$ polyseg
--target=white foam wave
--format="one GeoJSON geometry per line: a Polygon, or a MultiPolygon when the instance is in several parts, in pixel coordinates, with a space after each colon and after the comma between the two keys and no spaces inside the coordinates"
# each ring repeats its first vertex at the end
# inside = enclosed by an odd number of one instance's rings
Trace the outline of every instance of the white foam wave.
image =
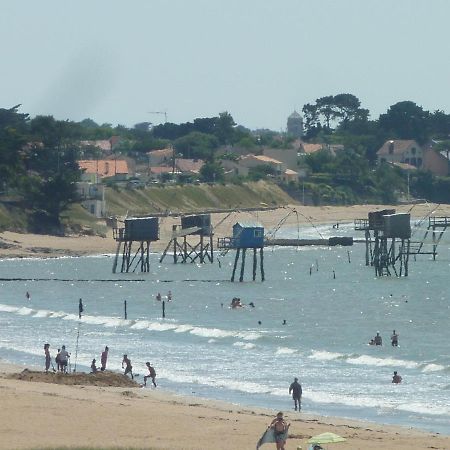
{"type": "Polygon", "coordinates": [[[6,312],[10,312],[12,313],[17,312],[19,308],[12,306],[1,304],[0,305],[0,311],[6,312]]]}
{"type": "Polygon", "coordinates": [[[363,355],[356,357],[350,357],[346,358],[346,361],[351,364],[362,365],[374,366],[387,367],[402,367],[406,368],[411,369],[417,368],[419,364],[417,362],[404,360],[393,358],[379,358],[367,355],[363,355]]]}
{"type": "Polygon", "coordinates": [[[49,317],[52,313],[52,311],[46,310],[38,310],[34,315],[34,317],[39,318],[44,318],[49,317]]]}
{"type": "Polygon", "coordinates": [[[344,357],[345,355],[341,353],[332,352],[324,351],[312,351],[311,355],[308,358],[313,359],[321,361],[326,361],[333,360],[344,357]]]}
{"type": "Polygon", "coordinates": [[[292,354],[298,352],[296,351],[298,350],[287,347],[278,347],[275,353],[279,355],[288,354],[292,354]]]}
{"type": "Polygon", "coordinates": [[[425,365],[422,370],[424,372],[434,372],[438,371],[445,370],[446,367],[442,365],[438,364],[431,363],[426,365],[425,365]]]}
{"type": "Polygon", "coordinates": [[[17,314],[25,316],[25,315],[29,315],[34,312],[34,310],[30,308],[26,307],[22,307],[17,310],[17,314]]]}
{"type": "Polygon", "coordinates": [[[252,343],[238,341],[233,344],[233,346],[239,347],[243,349],[251,349],[256,347],[256,345],[252,343]]]}

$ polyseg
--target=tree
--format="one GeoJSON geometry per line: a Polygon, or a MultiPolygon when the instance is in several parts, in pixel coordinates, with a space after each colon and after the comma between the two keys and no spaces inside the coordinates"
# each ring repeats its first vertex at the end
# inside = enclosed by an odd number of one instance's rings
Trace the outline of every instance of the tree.
{"type": "Polygon", "coordinates": [[[214,150],[218,147],[218,141],[215,136],[198,132],[192,132],[187,135],[179,138],[174,143],[174,147],[177,153],[181,153],[184,158],[203,159],[212,159],[214,150]]]}
{"type": "Polygon", "coordinates": [[[224,170],[220,163],[215,161],[208,161],[200,168],[200,175],[202,180],[206,182],[219,182],[224,180],[224,170]]]}
{"type": "Polygon", "coordinates": [[[415,139],[418,143],[423,144],[429,139],[430,133],[430,113],[411,101],[403,101],[391,106],[385,114],[380,115],[378,123],[380,128],[386,133],[391,135],[391,138],[406,139],[415,139]]]}
{"type": "Polygon", "coordinates": [[[9,109],[0,109],[0,171],[2,183],[0,185],[0,190],[6,189],[10,186],[17,186],[23,169],[22,158],[25,151],[25,146],[27,139],[27,128],[28,114],[22,114],[18,113],[19,104],[9,109]]]}

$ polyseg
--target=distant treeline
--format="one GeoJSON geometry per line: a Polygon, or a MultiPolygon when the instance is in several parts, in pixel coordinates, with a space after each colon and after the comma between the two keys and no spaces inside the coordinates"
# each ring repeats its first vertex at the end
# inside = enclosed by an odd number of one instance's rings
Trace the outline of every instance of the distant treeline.
{"type": "MultiPolygon", "coordinates": [[[[72,203],[77,201],[75,183],[81,176],[76,160],[101,157],[99,148],[80,146],[80,141],[108,139],[115,135],[121,138],[114,152],[145,162],[147,152],[172,145],[178,157],[205,159],[206,163],[202,169],[201,178],[205,181],[223,181],[224,174],[218,149],[225,146],[229,149],[240,148],[256,154],[261,153],[263,147],[291,148],[295,137],[269,130],[250,130],[236,123],[228,112],[219,113],[217,117],[199,118],[180,124],[166,123],[154,126],[149,122],[139,123],[130,128],[120,125],[98,124],[89,118],[81,121],[57,120],[51,116],[37,116],[31,119],[28,114],[19,112],[20,105],[0,110],[0,196],[14,195],[28,213],[34,230],[60,227],[60,214],[72,203]]],[[[334,156],[323,150],[305,158],[303,163],[308,170],[309,176],[303,183],[291,183],[288,187],[290,192],[306,190],[315,202],[344,204],[365,201],[395,202],[398,196],[407,191],[407,181],[411,194],[439,202],[450,202],[450,183],[447,177],[433,177],[428,173],[417,171],[411,174],[408,181],[406,172],[386,164],[376,164],[376,152],[387,139],[414,139],[422,145],[434,138],[442,149],[449,148],[450,116],[442,111],[428,112],[410,100],[396,103],[377,119],[371,119],[368,110],[361,107],[359,99],[350,93],[320,98],[303,107],[305,133],[303,141],[341,146],[345,149],[334,156]]],[[[248,179],[255,180],[273,175],[270,168],[262,166],[250,170],[248,179]]],[[[235,182],[243,181],[236,176],[235,182]]]]}

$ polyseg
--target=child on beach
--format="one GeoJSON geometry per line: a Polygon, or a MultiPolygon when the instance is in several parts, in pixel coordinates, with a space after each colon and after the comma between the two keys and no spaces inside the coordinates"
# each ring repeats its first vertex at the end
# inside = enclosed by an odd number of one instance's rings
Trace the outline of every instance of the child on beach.
{"type": "Polygon", "coordinates": [[[44,343],[45,362],[45,370],[47,374],[50,367],[51,361],[51,356],[49,350],[50,344],[46,343],[45,345],[44,343]]]}
{"type": "Polygon", "coordinates": [[[154,386],[155,387],[157,386],[155,381],[156,373],[155,369],[150,365],[150,362],[146,362],[146,365],[148,369],[149,373],[148,375],[144,376],[144,386],[146,386],[146,382],[148,378],[151,378],[154,386]]]}
{"type": "Polygon", "coordinates": [[[129,372],[131,374],[131,378],[134,379],[134,376],[132,372],[132,368],[131,361],[127,356],[125,353],[123,356],[122,367],[123,369],[125,364],[125,369],[124,373],[125,377],[129,372]]]}

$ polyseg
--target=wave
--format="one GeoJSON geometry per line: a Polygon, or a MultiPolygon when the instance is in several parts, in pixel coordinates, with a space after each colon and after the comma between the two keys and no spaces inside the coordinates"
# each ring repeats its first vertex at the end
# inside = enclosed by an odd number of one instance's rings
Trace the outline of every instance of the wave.
{"type": "Polygon", "coordinates": [[[252,343],[246,342],[245,342],[238,341],[234,343],[233,346],[239,347],[247,350],[248,349],[252,349],[256,347],[256,345],[252,343]]]}
{"type": "Polygon", "coordinates": [[[0,304],[0,312],[4,312],[11,313],[23,316],[32,316],[38,319],[53,319],[58,318],[65,321],[70,321],[93,325],[103,326],[107,328],[120,327],[129,327],[135,330],[144,330],[160,332],[168,331],[172,331],[176,333],[189,333],[200,337],[217,339],[228,338],[236,338],[248,341],[253,341],[263,337],[261,333],[250,330],[246,331],[226,330],[218,328],[198,327],[191,324],[180,324],[175,321],[165,319],[164,321],[150,320],[127,320],[117,317],[88,315],[86,314],[80,319],[78,315],[62,311],[38,310],[26,307],[16,307],[0,304]]]}
{"type": "Polygon", "coordinates": [[[322,351],[315,351],[313,350],[309,356],[310,359],[321,361],[326,361],[341,360],[349,364],[379,367],[390,367],[412,369],[417,369],[425,373],[441,371],[450,369],[450,367],[435,363],[427,362],[418,362],[389,357],[384,358],[380,357],[376,357],[369,355],[347,354],[334,352],[322,351]]]}
{"type": "Polygon", "coordinates": [[[297,350],[292,348],[286,347],[278,347],[275,353],[278,355],[289,355],[297,352],[297,350]]]}

